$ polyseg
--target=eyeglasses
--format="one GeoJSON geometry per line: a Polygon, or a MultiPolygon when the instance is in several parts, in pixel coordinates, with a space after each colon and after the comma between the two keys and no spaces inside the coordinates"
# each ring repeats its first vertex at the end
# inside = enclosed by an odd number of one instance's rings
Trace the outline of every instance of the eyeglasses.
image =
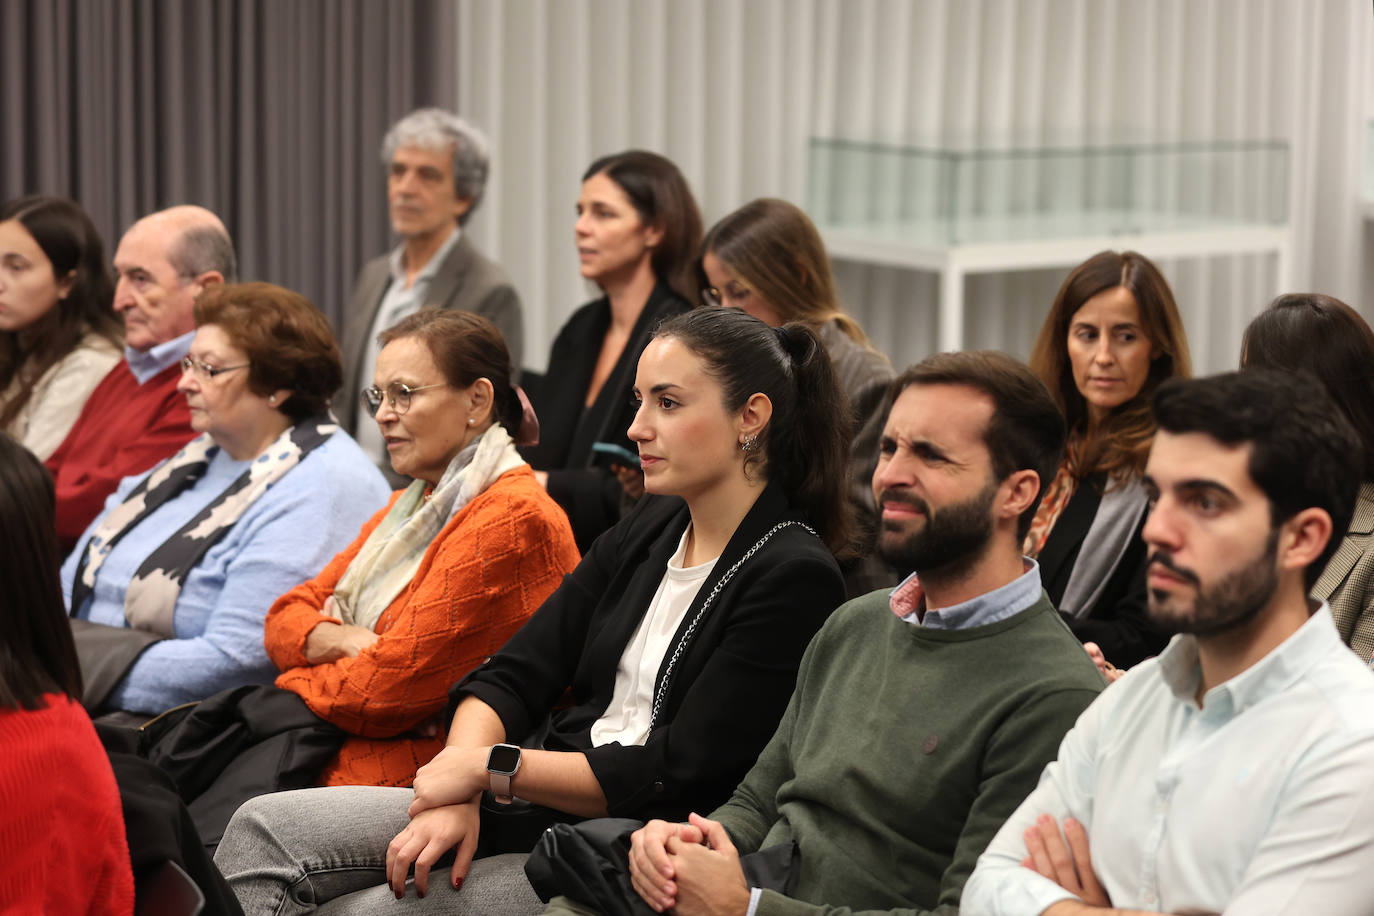
{"type": "Polygon", "coordinates": [[[220,374],[244,368],[248,368],[251,364],[243,364],[226,367],[215,367],[188,356],[182,358],[179,364],[183,374],[188,371],[192,371],[198,379],[205,381],[212,380],[220,374]]]}
{"type": "Polygon", "coordinates": [[[398,415],[406,413],[411,405],[412,396],[417,392],[439,387],[444,387],[447,383],[439,383],[417,387],[411,387],[401,382],[392,382],[384,391],[375,385],[368,387],[361,392],[362,403],[369,414],[375,416],[380,409],[384,398],[398,415]]]}
{"type": "Polygon", "coordinates": [[[753,291],[747,287],[738,284],[727,287],[724,291],[714,286],[708,286],[701,291],[701,299],[706,306],[721,307],[728,302],[738,303],[742,306],[752,295],[753,291]]]}

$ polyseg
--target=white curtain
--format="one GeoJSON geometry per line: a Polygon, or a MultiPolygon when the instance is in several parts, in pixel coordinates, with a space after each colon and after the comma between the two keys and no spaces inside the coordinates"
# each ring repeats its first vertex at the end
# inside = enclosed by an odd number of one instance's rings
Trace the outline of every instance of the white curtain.
{"type": "MultiPolygon", "coordinates": [[[[509,268],[526,303],[529,365],[541,369],[552,336],[574,307],[595,294],[579,278],[570,235],[580,172],[598,155],[632,146],[658,150],[678,162],[695,190],[707,225],[754,196],[778,196],[805,205],[808,138],[840,136],[909,143],[1016,138],[1030,143],[1121,136],[1279,139],[1290,144],[1288,204],[1294,239],[1292,288],[1330,293],[1360,307],[1368,241],[1361,206],[1362,164],[1371,84],[1374,25],[1368,0],[458,0],[459,110],[490,132],[496,154],[492,185],[471,230],[486,251],[509,268]]],[[[1161,261],[1182,308],[1198,371],[1220,371],[1236,364],[1241,329],[1275,293],[1274,264],[1262,255],[1161,261]]],[[[937,287],[933,274],[839,262],[835,267],[847,305],[899,368],[934,348],[937,287]]],[[[1026,355],[1065,270],[1055,269],[973,277],[967,288],[969,343],[1026,355]]]]}

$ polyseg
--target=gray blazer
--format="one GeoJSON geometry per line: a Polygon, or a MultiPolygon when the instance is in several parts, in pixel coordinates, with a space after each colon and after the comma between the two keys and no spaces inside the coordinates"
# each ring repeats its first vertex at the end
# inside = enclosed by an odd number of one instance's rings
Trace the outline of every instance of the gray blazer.
{"type": "Polygon", "coordinates": [[[1312,589],[1311,596],[1328,601],[1341,638],[1364,660],[1368,661],[1374,651],[1374,483],[1364,482],[1360,488],[1355,509],[1348,532],[1312,589]]]}
{"type": "MultiPolygon", "coordinates": [[[[471,311],[484,316],[495,324],[506,340],[517,382],[523,355],[523,318],[520,300],[504,269],[480,253],[464,232],[459,238],[430,282],[425,305],[471,311]]],[[[360,391],[372,378],[373,367],[360,365],[366,350],[367,338],[391,278],[389,253],[370,260],[361,270],[345,317],[345,327],[341,344],[344,384],[332,403],[334,410],[344,428],[353,434],[360,415],[360,391]]]]}

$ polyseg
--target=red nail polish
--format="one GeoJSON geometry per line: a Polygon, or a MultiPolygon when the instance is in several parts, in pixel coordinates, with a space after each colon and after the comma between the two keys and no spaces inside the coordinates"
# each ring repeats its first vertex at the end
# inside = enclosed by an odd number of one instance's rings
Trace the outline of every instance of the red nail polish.
{"type": "Polygon", "coordinates": [[[461,890],[463,884],[465,879],[465,876],[458,878],[454,885],[455,891],[461,890]]]}

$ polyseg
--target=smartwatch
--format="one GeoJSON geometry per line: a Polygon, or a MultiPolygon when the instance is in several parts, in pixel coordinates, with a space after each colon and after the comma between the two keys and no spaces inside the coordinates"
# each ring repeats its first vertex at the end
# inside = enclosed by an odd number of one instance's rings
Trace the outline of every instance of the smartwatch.
{"type": "Polygon", "coordinates": [[[487,770],[490,776],[491,790],[496,802],[509,805],[513,800],[513,793],[511,789],[511,779],[518,771],[521,760],[521,747],[509,744],[496,744],[490,750],[487,763],[487,770]]]}

